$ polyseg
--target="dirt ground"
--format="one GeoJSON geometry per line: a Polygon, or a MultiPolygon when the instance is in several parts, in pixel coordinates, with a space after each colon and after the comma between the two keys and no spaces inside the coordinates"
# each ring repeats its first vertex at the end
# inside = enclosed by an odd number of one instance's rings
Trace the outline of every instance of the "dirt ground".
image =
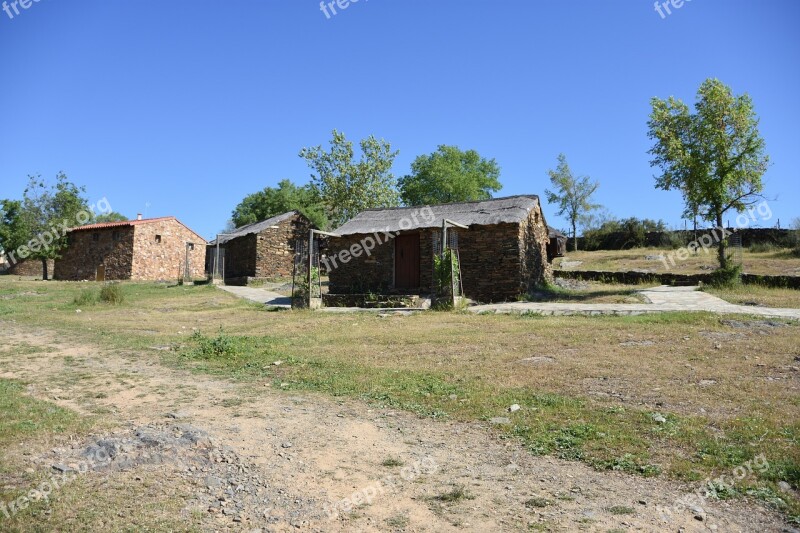
{"type": "MultiPolygon", "coordinates": [[[[53,333],[31,331],[11,322],[0,322],[6,342],[0,352],[0,377],[26,381],[33,396],[88,415],[101,413],[111,424],[97,434],[22,457],[32,468],[47,470],[59,465],[69,466],[101,450],[104,461],[92,465],[86,476],[126,479],[140,472],[158,476],[165,488],[172,484],[192,487],[181,515],[206,531],[533,531],[792,531],[778,515],[755,503],[742,500],[683,502],[690,490],[679,483],[612,472],[599,472],[579,463],[532,455],[512,440],[501,440],[488,424],[468,424],[419,418],[411,414],[310,394],[300,396],[265,387],[261,389],[169,368],[159,362],[158,346],[147,352],[111,352],[95,346],[63,345],[53,333]]],[[[7,455],[31,453],[21,449],[8,450],[7,455]]]]}

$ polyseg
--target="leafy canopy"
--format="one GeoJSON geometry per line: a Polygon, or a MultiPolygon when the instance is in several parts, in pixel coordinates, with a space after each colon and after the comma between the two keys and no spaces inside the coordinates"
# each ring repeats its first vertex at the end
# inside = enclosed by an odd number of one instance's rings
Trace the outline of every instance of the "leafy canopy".
{"type": "MultiPolygon", "coordinates": [[[[758,130],[758,121],[751,98],[747,94],[735,96],[730,88],[717,79],[708,79],[699,87],[693,114],[685,103],[673,97],[663,100],[656,98],[651,99],[652,110],[648,124],[648,136],[655,142],[649,153],[652,157],[651,166],[660,168],[663,173],[655,178],[656,188],[667,190],[677,189],[683,194],[686,216],[698,215],[703,219],[722,226],[724,214],[729,210],[740,212],[757,201],[763,188],[762,177],[768,168],[769,158],[765,152],[765,143],[758,130]]],[[[719,248],[720,267],[726,268],[724,241],[719,248]]]]}
{"type": "Polygon", "coordinates": [[[592,181],[588,176],[575,177],[568,164],[566,157],[563,153],[558,156],[558,164],[556,170],[547,170],[553,189],[545,189],[548,203],[554,204],[558,207],[557,216],[566,216],[572,229],[574,248],[577,252],[577,225],[590,212],[600,207],[599,205],[591,202],[591,198],[600,184],[592,181]]]}
{"type": "Polygon", "coordinates": [[[267,187],[260,191],[246,196],[236,207],[232,214],[232,223],[235,228],[251,224],[291,211],[297,210],[308,218],[319,228],[327,228],[328,220],[323,206],[316,191],[309,185],[298,187],[289,180],[285,179],[279,182],[277,187],[267,187]]]}
{"type": "Polygon", "coordinates": [[[411,165],[412,174],[402,177],[399,181],[400,194],[404,204],[410,206],[427,205],[454,202],[485,200],[492,197],[491,193],[499,191],[502,187],[499,181],[500,169],[495,160],[482,158],[475,150],[462,151],[456,146],[440,145],[435,153],[418,156],[411,165]]]}
{"type": "Polygon", "coordinates": [[[390,143],[371,136],[359,142],[362,154],[359,160],[354,159],[353,143],[347,140],[343,133],[333,130],[329,151],[324,150],[322,146],[303,148],[298,155],[306,161],[313,172],[311,176],[311,185],[320,198],[332,223],[337,226],[342,224],[365,209],[397,206],[399,201],[395,178],[391,171],[397,151],[392,151],[390,143]]]}

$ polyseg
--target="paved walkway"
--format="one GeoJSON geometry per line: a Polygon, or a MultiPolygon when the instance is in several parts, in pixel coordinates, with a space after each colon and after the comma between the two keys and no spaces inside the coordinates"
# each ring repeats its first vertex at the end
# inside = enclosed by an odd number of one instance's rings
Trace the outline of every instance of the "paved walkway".
{"type": "Polygon", "coordinates": [[[245,299],[271,307],[287,308],[291,308],[291,298],[262,288],[241,286],[230,286],[220,285],[219,288],[241,298],[245,299]]]}
{"type": "Polygon", "coordinates": [[[777,318],[787,318],[800,320],[800,309],[783,309],[736,305],[704,292],[698,291],[698,287],[662,286],[639,291],[651,303],[633,304],[571,303],[548,303],[520,302],[480,305],[471,307],[469,311],[478,313],[485,312],[504,314],[530,312],[545,315],[604,315],[636,315],[650,313],[677,311],[706,311],[723,314],[746,314],[777,318]]]}
{"type": "MultiPolygon", "coordinates": [[[[563,303],[516,302],[472,306],[467,310],[477,313],[485,312],[502,314],[523,313],[530,312],[545,315],[638,315],[650,313],[677,311],[705,311],[723,314],[745,314],[776,318],[800,319],[800,309],[784,309],[747,306],[732,304],[707,293],[698,291],[698,287],[662,286],[638,291],[651,303],[633,304],[578,303],[569,302],[563,303]]],[[[263,288],[235,286],[218,286],[223,290],[242,298],[271,307],[291,308],[291,299],[263,288]]],[[[416,310],[405,309],[323,308],[324,311],[342,313],[371,311],[380,313],[411,312],[416,310]]]]}

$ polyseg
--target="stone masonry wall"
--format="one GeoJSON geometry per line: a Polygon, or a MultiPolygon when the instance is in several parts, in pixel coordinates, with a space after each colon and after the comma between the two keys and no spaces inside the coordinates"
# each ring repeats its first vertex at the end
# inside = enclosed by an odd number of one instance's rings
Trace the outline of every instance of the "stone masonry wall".
{"type": "Polygon", "coordinates": [[[225,279],[255,278],[259,279],[274,278],[288,278],[292,276],[295,247],[297,239],[308,239],[309,230],[314,226],[304,215],[298,214],[279,223],[273,228],[267,228],[256,234],[246,235],[232,239],[225,244],[225,279]]]}
{"type": "Polygon", "coordinates": [[[62,257],[55,262],[54,279],[72,281],[95,280],[98,269],[101,265],[105,266],[105,280],[126,280],[131,278],[131,262],[134,240],[134,228],[127,225],[119,227],[73,231],[69,233],[69,246],[61,253],[62,257]]]}
{"type": "Polygon", "coordinates": [[[464,295],[479,302],[491,302],[515,299],[520,293],[522,275],[521,270],[521,256],[519,235],[520,231],[518,224],[496,224],[488,226],[474,226],[467,230],[458,229],[458,245],[464,295]]]}
{"type": "Polygon", "coordinates": [[[552,265],[547,259],[547,248],[549,241],[549,233],[544,221],[540,208],[536,207],[531,212],[526,223],[520,225],[520,232],[519,237],[521,245],[522,263],[520,294],[525,294],[538,285],[553,282],[553,274],[552,265]]]}
{"type": "Polygon", "coordinates": [[[304,215],[297,215],[279,223],[277,228],[269,228],[258,234],[256,242],[255,277],[260,278],[287,278],[292,276],[295,248],[295,244],[298,239],[308,239],[309,230],[314,226],[304,215]]]}
{"type": "Polygon", "coordinates": [[[131,276],[131,280],[176,280],[183,277],[184,265],[187,256],[186,243],[194,244],[193,250],[189,251],[190,277],[194,279],[200,279],[205,277],[205,261],[206,241],[174,219],[134,225],[133,258],[131,276]],[[156,236],[161,236],[158,243],[156,236]]]}
{"type": "MultiPolygon", "coordinates": [[[[24,259],[8,266],[7,274],[12,275],[30,277],[36,277],[41,278],[43,275],[43,269],[41,260],[37,259],[24,259]]],[[[54,277],[54,260],[48,260],[48,277],[54,277]]]]}

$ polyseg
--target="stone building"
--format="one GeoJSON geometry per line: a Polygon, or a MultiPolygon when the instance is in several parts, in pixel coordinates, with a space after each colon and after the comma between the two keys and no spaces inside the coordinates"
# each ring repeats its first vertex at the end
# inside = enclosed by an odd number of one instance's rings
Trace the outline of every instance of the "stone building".
{"type": "Polygon", "coordinates": [[[378,293],[382,294],[427,295],[432,293],[433,256],[440,251],[443,219],[469,228],[448,227],[447,234],[449,246],[458,250],[464,295],[475,300],[485,302],[513,300],[539,284],[552,281],[552,269],[547,252],[549,241],[548,228],[537,195],[525,195],[479,201],[408,208],[375,209],[364,211],[333,232],[341,236],[331,238],[322,265],[328,269],[330,294],[378,293]]]}
{"type": "Polygon", "coordinates": [[[315,228],[310,220],[297,211],[291,211],[259,222],[238,228],[229,233],[218,237],[220,253],[216,260],[217,240],[211,241],[208,246],[207,269],[211,272],[215,267],[219,276],[224,278],[226,284],[245,285],[254,281],[283,279],[292,277],[295,245],[298,239],[307,239],[310,229],[315,228]]]}
{"type": "Polygon", "coordinates": [[[137,220],[92,224],[71,229],[68,233],[68,245],[55,262],[54,279],[78,281],[83,280],[132,280],[139,281],[176,280],[180,279],[189,280],[205,278],[205,239],[173,217],[142,219],[140,214],[137,220]]]}

